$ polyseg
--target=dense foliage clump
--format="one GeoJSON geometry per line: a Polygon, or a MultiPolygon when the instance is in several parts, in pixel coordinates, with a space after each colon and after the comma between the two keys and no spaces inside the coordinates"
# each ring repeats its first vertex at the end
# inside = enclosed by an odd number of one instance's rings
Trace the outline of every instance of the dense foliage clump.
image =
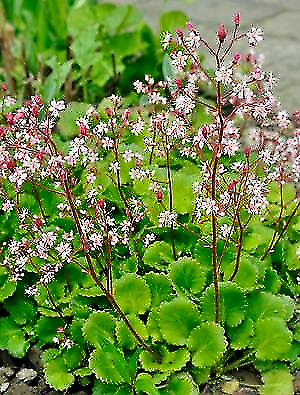
{"type": "Polygon", "coordinates": [[[230,33],[222,24],[218,27],[216,48],[209,45],[190,22],[187,29],[163,34],[161,43],[169,56],[164,62],[164,80],[156,82],[150,74],[134,83],[135,90],[142,96],[139,106],[124,106],[120,95],[112,94],[97,107],[91,107],[76,119],[77,133],[67,144],[62,138],[73,126],[59,120],[66,107],[64,100],[53,100],[47,105],[35,94],[21,107],[16,106],[11,96],[3,95],[0,136],[1,208],[5,232],[2,237],[1,299],[7,314],[0,321],[1,334],[0,348],[9,350],[15,356],[23,357],[32,341],[42,348],[46,379],[53,388],[64,390],[77,380],[83,382],[96,376],[93,393],[197,394],[209,386],[213,388],[228,378],[232,369],[248,365],[260,373],[260,394],[293,394],[292,371],[299,367],[299,325],[297,311],[299,252],[298,186],[300,171],[300,134],[271,92],[275,79],[271,73],[263,71],[258,59],[233,52],[236,42],[245,38],[253,49],[262,39],[262,30],[253,27],[246,33],[239,32],[240,16],[236,13],[230,33]],[[215,70],[207,70],[198,54],[199,48],[206,49],[215,61],[215,70]]]}

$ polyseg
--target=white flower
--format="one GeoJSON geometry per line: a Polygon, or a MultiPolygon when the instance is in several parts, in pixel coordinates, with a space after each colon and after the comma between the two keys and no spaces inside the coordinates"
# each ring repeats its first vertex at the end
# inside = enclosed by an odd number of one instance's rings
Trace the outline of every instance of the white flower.
{"type": "Polygon", "coordinates": [[[166,211],[159,214],[159,227],[167,226],[171,226],[174,224],[175,220],[175,215],[174,213],[169,211],[166,211]]]}
{"type": "Polygon", "coordinates": [[[163,37],[161,41],[161,46],[162,44],[163,49],[166,49],[171,41],[172,41],[172,34],[168,32],[164,32],[163,35],[163,37]]]}
{"type": "Polygon", "coordinates": [[[232,68],[227,68],[227,69],[223,66],[220,68],[221,69],[216,71],[216,81],[220,82],[225,85],[231,84],[233,72],[232,68]]]}
{"type": "Polygon", "coordinates": [[[65,104],[66,103],[62,100],[56,102],[56,100],[52,100],[50,103],[49,112],[53,117],[58,117],[59,115],[59,111],[61,111],[65,109],[66,108],[65,104]]]}
{"type": "Polygon", "coordinates": [[[69,243],[60,242],[60,243],[56,248],[56,250],[60,256],[61,260],[69,262],[71,262],[72,248],[69,243]]]}
{"type": "Polygon", "coordinates": [[[6,212],[11,212],[14,208],[14,202],[9,200],[6,200],[2,205],[2,210],[6,212]]]}
{"type": "Polygon", "coordinates": [[[256,46],[258,42],[262,41],[263,39],[263,32],[260,28],[252,27],[251,31],[249,31],[246,35],[248,39],[248,42],[250,46],[256,46]]]}

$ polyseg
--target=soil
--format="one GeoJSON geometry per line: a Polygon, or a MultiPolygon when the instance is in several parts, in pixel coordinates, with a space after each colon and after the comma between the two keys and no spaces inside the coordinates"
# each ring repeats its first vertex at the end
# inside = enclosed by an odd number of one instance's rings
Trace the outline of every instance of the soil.
{"type": "MultiPolygon", "coordinates": [[[[33,346],[24,359],[18,359],[11,357],[6,351],[0,351],[0,395],[92,395],[92,385],[91,383],[84,387],[80,386],[76,383],[66,391],[58,391],[51,388],[47,385],[43,376],[41,359],[40,358],[40,351],[33,346]]],[[[255,388],[259,382],[256,374],[250,370],[246,369],[240,369],[232,373],[231,379],[220,384],[220,388],[214,395],[230,394],[235,395],[257,395],[258,393],[255,388]]],[[[294,394],[300,394],[300,370],[294,375],[294,394]]],[[[209,387],[203,389],[202,394],[209,395],[213,395],[209,387]]]]}

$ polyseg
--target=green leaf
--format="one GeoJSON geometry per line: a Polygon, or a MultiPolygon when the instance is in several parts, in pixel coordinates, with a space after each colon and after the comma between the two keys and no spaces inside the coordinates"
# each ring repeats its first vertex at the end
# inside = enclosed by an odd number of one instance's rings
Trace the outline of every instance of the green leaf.
{"type": "Polygon", "coordinates": [[[199,313],[195,305],[187,299],[183,297],[178,297],[170,302],[162,303],[159,313],[159,317],[158,324],[160,329],[163,336],[169,344],[184,345],[192,330],[199,324],[200,320],[199,313]]]}
{"type": "Polygon", "coordinates": [[[228,333],[230,340],[230,346],[234,349],[243,349],[247,347],[251,344],[251,339],[254,333],[254,328],[253,321],[250,319],[246,319],[238,326],[234,328],[228,328],[228,333]]]}
{"type": "Polygon", "coordinates": [[[125,384],[126,385],[118,385],[108,384],[104,383],[99,380],[95,380],[95,385],[94,385],[92,394],[95,395],[131,395],[132,391],[129,385],[125,384]]]}
{"type": "Polygon", "coordinates": [[[260,319],[256,322],[255,326],[255,330],[253,340],[253,344],[256,351],[256,355],[258,359],[265,360],[275,360],[280,359],[283,354],[289,351],[291,344],[292,338],[292,334],[287,327],[285,322],[281,318],[277,317],[273,317],[271,318],[266,318],[260,319]]]}
{"type": "Polygon", "coordinates": [[[175,285],[177,290],[186,291],[193,294],[198,293],[204,288],[206,277],[206,271],[200,265],[197,261],[191,258],[187,257],[183,257],[176,262],[171,265],[169,269],[170,271],[170,277],[175,285]]]}
{"type": "Polygon", "coordinates": [[[196,166],[188,165],[186,164],[184,168],[174,174],[172,182],[173,189],[173,193],[174,207],[176,207],[176,212],[181,214],[190,213],[194,210],[194,195],[192,185],[197,179],[199,174],[199,168],[196,166]]]}
{"type": "Polygon", "coordinates": [[[62,356],[65,364],[68,369],[72,369],[73,370],[79,367],[81,362],[82,354],[81,348],[78,345],[74,344],[73,344],[71,348],[65,349],[62,356]]]}
{"type": "Polygon", "coordinates": [[[174,262],[174,260],[172,248],[169,244],[163,241],[156,241],[146,249],[144,256],[144,263],[152,266],[156,266],[156,264],[163,265],[174,262]]]}
{"type": "MultiPolygon", "coordinates": [[[[119,321],[117,325],[116,333],[118,341],[118,342],[122,348],[132,349],[136,346],[137,342],[137,341],[131,333],[128,328],[125,324],[124,321],[119,321]]],[[[147,330],[144,323],[138,318],[134,315],[129,315],[128,318],[130,322],[133,327],[141,337],[145,340],[147,340],[148,336],[147,330]]]]}
{"type": "Polygon", "coordinates": [[[48,343],[53,343],[53,337],[57,336],[57,331],[59,327],[63,327],[64,325],[64,321],[60,318],[41,317],[37,322],[35,326],[34,327],[36,334],[38,338],[38,347],[39,347],[48,343]]]}
{"type": "Polygon", "coordinates": [[[257,265],[255,261],[255,258],[251,257],[243,256],[240,260],[240,265],[239,270],[237,274],[234,279],[234,282],[237,283],[240,288],[247,290],[251,290],[255,288],[256,288],[256,283],[258,274],[258,270],[257,265]]]}
{"type": "Polygon", "coordinates": [[[16,289],[17,284],[16,281],[11,281],[8,276],[7,270],[3,267],[0,266],[0,302],[2,302],[14,293],[16,289]]]}
{"type": "Polygon", "coordinates": [[[260,246],[267,246],[270,241],[271,241],[273,234],[273,229],[262,224],[261,221],[258,220],[253,222],[252,223],[249,227],[249,229],[244,238],[243,249],[247,251],[254,251],[260,246]],[[256,236],[259,235],[259,237],[256,236]]]}
{"type": "Polygon", "coordinates": [[[84,337],[87,341],[95,346],[102,346],[104,339],[113,339],[116,325],[116,321],[114,317],[110,314],[102,311],[103,312],[93,312],[89,317],[83,327],[83,333],[84,337]]]}
{"type": "Polygon", "coordinates": [[[169,374],[174,371],[179,370],[185,365],[190,358],[190,354],[186,348],[180,348],[173,352],[168,351],[164,345],[159,348],[159,353],[162,361],[156,361],[151,354],[147,351],[142,351],[140,358],[141,363],[144,369],[151,372],[153,371],[168,372],[169,374]]]}
{"type": "Polygon", "coordinates": [[[77,35],[74,38],[72,43],[71,48],[74,54],[74,60],[80,67],[85,74],[86,71],[94,61],[97,54],[96,49],[99,44],[96,39],[98,31],[98,26],[91,26],[89,25],[77,35]]]}
{"type": "MultiPolygon", "coordinates": [[[[220,320],[226,322],[229,326],[234,327],[238,326],[242,321],[245,317],[247,304],[245,295],[241,289],[239,289],[237,285],[233,283],[229,284],[219,284],[220,300],[220,320]]],[[[215,292],[212,284],[210,287],[206,289],[201,300],[201,307],[202,311],[201,316],[201,320],[214,321],[215,317],[215,292]]]]}
{"type": "Polygon", "coordinates": [[[201,266],[207,268],[207,269],[211,269],[212,257],[211,247],[207,245],[208,244],[201,240],[198,240],[194,248],[193,253],[193,258],[194,258],[199,262],[201,266]]]}
{"type": "Polygon", "coordinates": [[[87,26],[91,27],[98,26],[101,20],[97,18],[97,14],[95,12],[95,8],[84,5],[80,7],[73,7],[69,13],[67,19],[68,31],[73,35],[80,35],[84,31],[85,31],[87,26]]]}
{"type": "Polygon", "coordinates": [[[160,31],[167,31],[172,32],[179,28],[184,28],[188,20],[187,16],[181,11],[171,11],[163,13],[160,17],[160,31]]]}
{"type": "Polygon", "coordinates": [[[0,318],[0,334],[1,332],[0,341],[0,350],[6,350],[15,357],[20,358],[24,356],[29,347],[29,342],[25,338],[24,334],[20,328],[14,322],[11,317],[5,318],[0,318]]]}
{"type": "Polygon", "coordinates": [[[49,361],[45,364],[45,374],[46,380],[50,387],[54,388],[58,390],[62,391],[70,387],[73,383],[75,379],[73,375],[69,373],[67,368],[62,357],[57,357],[56,359],[49,361]]]}
{"type": "MultiPolygon", "coordinates": [[[[29,301],[24,300],[24,296],[18,291],[14,296],[5,301],[4,306],[9,311],[11,316],[15,321],[18,325],[22,325],[29,321],[33,325],[37,315],[37,310],[35,305],[29,301]]],[[[23,292],[23,290],[20,291],[23,292]]]]}
{"type": "Polygon", "coordinates": [[[286,263],[289,270],[299,270],[300,268],[300,259],[296,252],[300,250],[300,243],[296,243],[289,246],[287,253],[287,256],[286,263]]]}
{"type": "Polygon", "coordinates": [[[71,68],[71,61],[68,61],[62,64],[54,57],[46,63],[52,68],[52,72],[49,75],[45,80],[41,88],[44,93],[43,95],[48,102],[59,95],[61,87],[62,87],[66,80],[66,78],[71,68]]]}
{"type": "Polygon", "coordinates": [[[160,394],[157,388],[155,387],[152,376],[147,373],[140,373],[137,377],[135,384],[135,387],[139,394],[140,393],[145,393],[149,395],[158,395],[160,394]]]}
{"type": "Polygon", "coordinates": [[[126,360],[123,354],[112,344],[107,341],[101,347],[96,349],[91,355],[89,361],[89,365],[90,367],[96,375],[97,378],[106,383],[111,383],[115,384],[124,383],[130,383],[130,378],[126,360]]]}
{"type": "Polygon", "coordinates": [[[65,139],[69,139],[79,134],[79,130],[78,126],[75,121],[79,118],[79,116],[86,112],[88,108],[88,104],[86,103],[73,102],[68,104],[67,108],[61,113],[60,118],[58,122],[58,128],[61,136],[65,139]]]}
{"type": "Polygon", "coordinates": [[[160,273],[160,274],[152,272],[147,273],[145,277],[151,292],[151,306],[156,307],[160,305],[164,301],[169,301],[173,297],[174,291],[171,280],[165,275],[160,273]]]}
{"type": "Polygon", "coordinates": [[[214,322],[205,322],[193,330],[188,340],[188,347],[192,354],[192,360],[195,366],[202,368],[211,367],[215,365],[221,358],[225,351],[227,346],[227,341],[224,334],[224,329],[220,326],[214,322]]]}
{"type": "Polygon", "coordinates": [[[271,268],[267,268],[265,272],[264,283],[264,288],[266,292],[268,292],[276,294],[279,290],[281,286],[281,282],[280,277],[275,270],[271,268]]]}
{"type": "Polygon", "coordinates": [[[274,295],[270,293],[264,292],[255,292],[248,297],[248,313],[251,318],[255,321],[259,318],[269,317],[275,315],[286,320],[290,319],[294,313],[295,305],[292,299],[285,295],[274,295]]]}
{"type": "Polygon", "coordinates": [[[260,394],[263,395],[294,395],[293,386],[293,378],[289,371],[288,367],[283,366],[276,369],[273,369],[269,371],[262,373],[262,377],[264,385],[260,387],[260,394]]]}
{"type": "Polygon", "coordinates": [[[193,383],[192,379],[189,375],[185,374],[181,374],[177,376],[171,376],[168,385],[168,387],[167,391],[168,395],[178,395],[187,394],[194,395],[199,394],[199,392],[196,388],[195,384],[193,383]]]}
{"type": "Polygon", "coordinates": [[[143,313],[149,308],[151,300],[151,295],[150,290],[147,284],[144,279],[132,273],[129,273],[124,275],[121,279],[115,282],[115,297],[117,301],[120,305],[123,311],[127,313],[143,313]]]}

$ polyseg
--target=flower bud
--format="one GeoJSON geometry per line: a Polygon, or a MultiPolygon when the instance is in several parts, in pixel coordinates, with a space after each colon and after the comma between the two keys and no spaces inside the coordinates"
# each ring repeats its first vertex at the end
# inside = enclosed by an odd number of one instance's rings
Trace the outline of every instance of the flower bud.
{"type": "Polygon", "coordinates": [[[196,30],[195,26],[191,23],[193,22],[188,22],[187,26],[189,30],[190,31],[195,32],[196,30]]]}
{"type": "Polygon", "coordinates": [[[235,13],[234,18],[233,18],[235,26],[239,26],[240,24],[240,13],[235,13]]]}
{"type": "Polygon", "coordinates": [[[181,79],[176,79],[175,81],[178,89],[182,89],[183,87],[183,85],[181,79]]]}
{"type": "Polygon", "coordinates": [[[236,52],[233,57],[233,63],[236,64],[238,63],[241,58],[241,54],[237,52],[236,52]]]}
{"type": "Polygon", "coordinates": [[[179,38],[183,39],[184,35],[184,33],[182,29],[176,29],[176,33],[179,38]]]}
{"type": "Polygon", "coordinates": [[[105,200],[104,199],[100,199],[97,203],[97,207],[98,205],[102,210],[105,206],[105,200]]]}
{"type": "Polygon", "coordinates": [[[42,223],[43,223],[42,219],[38,217],[35,222],[35,226],[39,229],[42,227],[42,223]]]}
{"type": "Polygon", "coordinates": [[[251,152],[251,149],[248,145],[246,148],[245,146],[244,152],[246,157],[248,158],[249,157],[251,152]]]}
{"type": "Polygon", "coordinates": [[[5,92],[7,91],[7,84],[3,83],[1,86],[2,91],[5,92]]]}
{"type": "Polygon", "coordinates": [[[226,32],[224,24],[220,24],[218,28],[217,34],[220,41],[220,43],[223,43],[224,42],[227,35],[227,32],[226,32]]]}
{"type": "Polygon", "coordinates": [[[156,197],[158,202],[160,203],[162,202],[163,194],[162,190],[158,190],[156,193],[156,197]]]}

